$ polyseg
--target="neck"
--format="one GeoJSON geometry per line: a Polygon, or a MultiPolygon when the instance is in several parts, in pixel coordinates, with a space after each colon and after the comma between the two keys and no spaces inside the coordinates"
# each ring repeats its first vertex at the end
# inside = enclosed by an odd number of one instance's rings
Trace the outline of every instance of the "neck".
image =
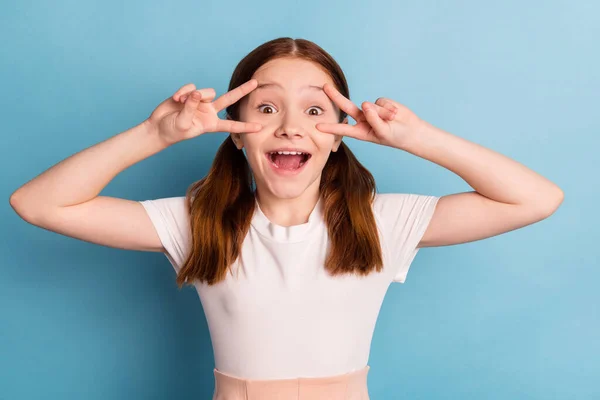
{"type": "Polygon", "coordinates": [[[309,188],[299,196],[294,198],[279,198],[266,191],[261,191],[257,189],[255,195],[259,204],[260,208],[267,218],[273,223],[285,227],[307,223],[310,215],[319,200],[320,191],[309,191],[309,188]]]}

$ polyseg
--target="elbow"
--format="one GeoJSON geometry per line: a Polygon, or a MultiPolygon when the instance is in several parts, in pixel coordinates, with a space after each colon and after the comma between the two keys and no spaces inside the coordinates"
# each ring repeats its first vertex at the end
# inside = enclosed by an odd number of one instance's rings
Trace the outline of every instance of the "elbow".
{"type": "Polygon", "coordinates": [[[19,213],[18,208],[19,210],[19,205],[18,205],[20,200],[19,199],[20,195],[18,190],[14,192],[13,192],[10,197],[9,199],[9,203],[15,212],[19,213]]]}
{"type": "Polygon", "coordinates": [[[11,194],[9,199],[9,203],[11,207],[21,218],[27,222],[34,224],[35,217],[32,212],[30,207],[25,207],[24,203],[25,203],[22,192],[18,190],[11,194]]]}
{"type": "Polygon", "coordinates": [[[558,187],[556,187],[553,194],[546,196],[545,200],[542,204],[538,206],[543,218],[547,218],[556,212],[564,200],[564,192],[558,187]]]}

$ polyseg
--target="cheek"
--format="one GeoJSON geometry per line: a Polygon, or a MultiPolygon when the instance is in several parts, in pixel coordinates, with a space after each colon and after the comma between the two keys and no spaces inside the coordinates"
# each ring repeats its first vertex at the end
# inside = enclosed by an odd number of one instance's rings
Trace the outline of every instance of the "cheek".
{"type": "Polygon", "coordinates": [[[323,152],[329,152],[332,148],[334,144],[335,138],[334,134],[325,133],[317,130],[316,135],[315,133],[314,139],[319,149],[323,152]]]}
{"type": "Polygon", "coordinates": [[[264,140],[260,140],[259,136],[265,136],[264,134],[257,132],[252,134],[247,133],[241,135],[244,147],[249,154],[253,154],[260,148],[261,144],[264,140]]]}
{"type": "Polygon", "coordinates": [[[263,155],[260,149],[265,149],[265,142],[269,136],[267,133],[257,132],[255,133],[242,134],[242,139],[246,153],[246,156],[251,165],[255,165],[258,161],[259,163],[264,155],[263,155]]]}

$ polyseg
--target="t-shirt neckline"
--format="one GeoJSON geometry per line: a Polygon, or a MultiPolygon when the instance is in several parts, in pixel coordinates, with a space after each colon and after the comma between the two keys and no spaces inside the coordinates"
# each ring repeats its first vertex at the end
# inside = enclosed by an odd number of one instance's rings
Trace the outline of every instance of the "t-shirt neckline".
{"type": "Polygon", "coordinates": [[[281,226],[270,221],[263,212],[257,200],[255,198],[255,211],[251,223],[254,228],[262,235],[273,241],[280,242],[298,242],[306,240],[310,237],[312,232],[324,223],[323,218],[323,201],[320,196],[319,199],[309,216],[308,222],[302,224],[289,226],[281,226]]]}

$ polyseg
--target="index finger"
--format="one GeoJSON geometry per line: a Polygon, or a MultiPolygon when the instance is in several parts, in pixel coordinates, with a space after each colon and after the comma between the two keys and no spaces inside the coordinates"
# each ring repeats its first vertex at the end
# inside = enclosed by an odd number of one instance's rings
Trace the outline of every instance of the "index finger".
{"type": "Polygon", "coordinates": [[[323,87],[324,91],[331,100],[342,110],[352,117],[355,121],[359,122],[365,120],[363,112],[354,103],[344,96],[332,85],[326,82],[323,87]]]}
{"type": "Polygon", "coordinates": [[[229,120],[223,120],[219,119],[217,123],[216,131],[220,132],[241,133],[252,133],[260,131],[263,128],[261,124],[255,123],[244,122],[229,120]]]}
{"type": "Polygon", "coordinates": [[[217,112],[219,112],[228,106],[233,104],[246,95],[254,90],[258,85],[258,81],[255,79],[250,79],[250,80],[241,85],[234,89],[224,94],[215,100],[213,104],[217,112]]]}

